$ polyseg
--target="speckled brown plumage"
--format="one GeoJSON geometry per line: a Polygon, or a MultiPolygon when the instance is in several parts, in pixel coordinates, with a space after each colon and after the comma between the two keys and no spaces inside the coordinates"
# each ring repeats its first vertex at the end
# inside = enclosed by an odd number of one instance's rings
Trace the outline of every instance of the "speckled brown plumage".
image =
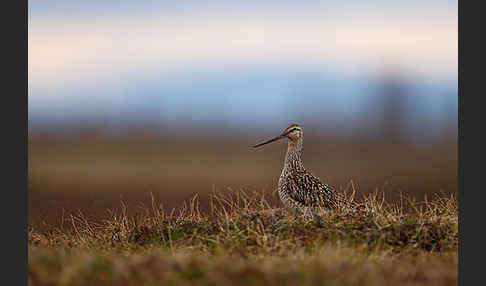
{"type": "Polygon", "coordinates": [[[323,183],[315,176],[305,169],[302,160],[303,136],[302,128],[296,124],[292,124],[286,128],[282,134],[272,139],[260,144],[253,146],[258,147],[271,142],[284,138],[288,138],[288,146],[285,158],[283,169],[278,182],[278,190],[279,196],[283,204],[287,207],[307,214],[314,213],[320,209],[327,211],[331,211],[338,208],[342,200],[342,195],[328,185],[323,183]]]}

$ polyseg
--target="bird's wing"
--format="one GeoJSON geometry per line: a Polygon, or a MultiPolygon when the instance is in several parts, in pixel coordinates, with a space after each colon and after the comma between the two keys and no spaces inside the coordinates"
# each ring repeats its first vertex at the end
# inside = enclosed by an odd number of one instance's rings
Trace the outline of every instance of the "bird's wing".
{"type": "Polygon", "coordinates": [[[328,185],[321,182],[318,178],[307,172],[298,172],[289,176],[295,191],[290,192],[290,197],[296,201],[306,206],[315,206],[320,205],[324,207],[331,208],[335,208],[337,203],[337,195],[334,189],[328,185]]]}

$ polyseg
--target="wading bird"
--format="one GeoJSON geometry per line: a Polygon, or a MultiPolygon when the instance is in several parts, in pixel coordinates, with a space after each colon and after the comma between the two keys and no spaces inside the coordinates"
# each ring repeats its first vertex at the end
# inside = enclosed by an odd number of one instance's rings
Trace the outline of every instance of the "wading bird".
{"type": "Polygon", "coordinates": [[[251,147],[255,148],[284,138],[288,139],[288,145],[283,169],[278,181],[278,191],[280,199],[285,206],[295,211],[300,211],[307,217],[312,216],[321,209],[326,212],[330,212],[338,208],[342,199],[342,195],[326,184],[322,183],[318,178],[305,169],[302,160],[303,138],[303,132],[302,127],[297,124],[290,124],[281,134],[274,138],[251,147]]]}

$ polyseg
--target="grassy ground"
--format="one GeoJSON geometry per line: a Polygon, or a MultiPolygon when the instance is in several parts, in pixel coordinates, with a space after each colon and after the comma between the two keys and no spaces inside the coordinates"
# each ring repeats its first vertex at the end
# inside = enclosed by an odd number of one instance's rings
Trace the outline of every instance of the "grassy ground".
{"type": "Polygon", "coordinates": [[[232,194],[212,194],[209,212],[200,212],[196,196],[177,211],[165,209],[154,200],[151,206],[141,207],[136,215],[128,216],[125,205],[111,212],[111,217],[102,223],[92,222],[83,214],[65,217],[61,225],[40,231],[31,227],[29,231],[29,285],[280,285],[457,285],[458,212],[456,199],[452,196],[442,195],[420,202],[405,197],[397,203],[388,203],[378,193],[355,199],[360,211],[352,211],[350,206],[354,193],[347,194],[349,204],[337,212],[312,220],[289,214],[284,210],[275,208],[268,203],[275,194],[239,191],[232,194]]]}
{"type": "MultiPolygon", "coordinates": [[[[39,229],[44,221],[50,224],[58,224],[61,216],[77,212],[78,208],[83,209],[90,221],[108,219],[106,210],[119,207],[121,199],[129,203],[129,214],[138,201],[150,206],[150,193],[167,208],[178,207],[195,194],[200,194],[200,208],[204,213],[209,210],[208,196],[212,191],[223,192],[228,188],[275,191],[282,168],[286,146],[284,141],[268,145],[259,150],[247,147],[267,138],[270,134],[242,134],[226,137],[216,134],[186,137],[175,134],[144,134],[130,132],[122,135],[112,136],[105,134],[77,134],[72,136],[29,136],[28,189],[29,224],[39,229]]],[[[320,137],[308,130],[305,138],[303,158],[306,168],[323,181],[337,189],[346,188],[352,179],[359,194],[373,193],[377,189],[385,191],[387,201],[397,201],[399,192],[405,192],[420,200],[432,192],[457,193],[457,142],[453,139],[417,146],[401,142],[391,143],[382,137],[375,140],[359,138],[347,139],[334,137],[330,134],[320,137]]],[[[268,197],[269,202],[275,206],[279,206],[279,200],[268,197]]]]}

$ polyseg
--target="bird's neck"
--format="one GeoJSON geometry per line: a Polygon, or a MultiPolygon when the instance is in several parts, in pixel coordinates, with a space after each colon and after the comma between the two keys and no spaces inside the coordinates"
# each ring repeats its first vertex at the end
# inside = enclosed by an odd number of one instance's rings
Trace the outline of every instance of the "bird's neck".
{"type": "Polygon", "coordinates": [[[303,142],[302,138],[301,138],[296,141],[288,140],[288,146],[285,158],[284,167],[284,169],[286,169],[289,171],[305,171],[305,169],[302,160],[302,152],[303,142]]]}

